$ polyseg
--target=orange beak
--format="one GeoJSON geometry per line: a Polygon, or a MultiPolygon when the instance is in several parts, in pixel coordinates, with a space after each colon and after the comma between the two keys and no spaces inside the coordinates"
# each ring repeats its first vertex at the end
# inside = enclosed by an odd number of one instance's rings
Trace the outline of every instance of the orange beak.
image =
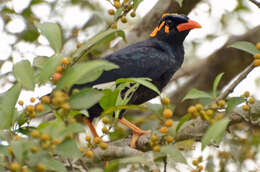
{"type": "Polygon", "coordinates": [[[188,20],[188,22],[186,23],[179,24],[177,27],[177,29],[179,32],[187,30],[189,30],[197,28],[201,28],[202,26],[197,22],[193,20],[188,20]]]}

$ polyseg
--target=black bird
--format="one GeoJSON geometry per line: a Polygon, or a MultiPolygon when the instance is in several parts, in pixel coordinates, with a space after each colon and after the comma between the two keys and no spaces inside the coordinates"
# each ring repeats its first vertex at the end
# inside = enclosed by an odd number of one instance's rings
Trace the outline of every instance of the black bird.
{"type": "MultiPolygon", "coordinates": [[[[165,87],[172,77],[175,72],[181,67],[184,59],[184,52],[183,41],[191,29],[200,28],[200,24],[190,19],[187,16],[170,13],[163,14],[158,25],[150,35],[148,39],[131,45],[101,59],[117,64],[120,68],[104,72],[97,80],[90,83],[78,85],[74,85],[71,89],[81,89],[87,87],[91,87],[95,85],[114,81],[120,78],[137,77],[146,77],[152,79],[152,83],[161,91],[165,87]]],[[[157,96],[155,92],[143,86],[139,86],[133,95],[129,103],[139,105],[157,96]]],[[[94,137],[98,137],[98,136],[92,124],[92,120],[100,115],[103,110],[99,104],[96,104],[88,110],[90,117],[85,119],[94,137]]],[[[142,130],[122,117],[122,112],[119,117],[119,121],[126,125],[133,130],[133,136],[131,146],[134,147],[139,135],[150,132],[142,130]]]]}

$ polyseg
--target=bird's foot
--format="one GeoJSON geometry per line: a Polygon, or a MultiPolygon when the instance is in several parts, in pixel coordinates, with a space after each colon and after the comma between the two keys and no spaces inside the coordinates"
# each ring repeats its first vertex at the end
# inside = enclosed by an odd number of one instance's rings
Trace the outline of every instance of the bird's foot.
{"type": "Polygon", "coordinates": [[[133,132],[133,134],[130,145],[133,149],[134,148],[136,147],[136,143],[140,136],[140,135],[145,134],[151,133],[151,130],[143,130],[139,129],[139,130],[137,133],[134,129],[133,132]]]}
{"type": "Polygon", "coordinates": [[[130,145],[133,149],[134,148],[136,147],[136,143],[138,139],[141,136],[139,135],[146,134],[147,134],[151,132],[151,130],[142,130],[135,125],[130,122],[124,118],[120,118],[122,119],[119,119],[119,121],[128,127],[133,131],[133,134],[132,139],[130,145]]]}

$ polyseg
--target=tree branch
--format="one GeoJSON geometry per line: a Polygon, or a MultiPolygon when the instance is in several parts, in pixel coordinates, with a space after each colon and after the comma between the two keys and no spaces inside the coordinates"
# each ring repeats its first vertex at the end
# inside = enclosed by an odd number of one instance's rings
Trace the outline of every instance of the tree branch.
{"type": "Polygon", "coordinates": [[[260,2],[259,2],[255,0],[250,0],[251,2],[255,4],[259,9],[260,7],[260,2]]]}
{"type": "MultiPolygon", "coordinates": [[[[128,157],[141,155],[145,152],[151,151],[150,141],[151,133],[142,135],[137,142],[136,149],[130,148],[131,136],[127,138],[108,143],[109,147],[105,150],[98,148],[94,149],[94,155],[95,153],[94,161],[107,160],[111,160],[115,159],[128,157]]],[[[189,139],[193,139],[199,141],[200,141],[202,137],[205,133],[210,125],[208,121],[202,120],[199,118],[193,120],[191,124],[184,128],[180,130],[175,139],[176,142],[185,140],[189,139]]],[[[233,111],[226,115],[230,120],[230,126],[238,123],[245,122],[252,126],[260,128],[260,119],[256,119],[255,121],[250,121],[248,116],[249,114],[260,115],[260,102],[258,99],[255,104],[251,105],[251,109],[250,113],[245,111],[240,107],[235,108],[233,111]]],[[[153,161],[152,155],[149,160],[151,164],[151,169],[156,169],[157,167],[153,161]]],[[[157,139],[160,140],[160,138],[157,139]]]]}

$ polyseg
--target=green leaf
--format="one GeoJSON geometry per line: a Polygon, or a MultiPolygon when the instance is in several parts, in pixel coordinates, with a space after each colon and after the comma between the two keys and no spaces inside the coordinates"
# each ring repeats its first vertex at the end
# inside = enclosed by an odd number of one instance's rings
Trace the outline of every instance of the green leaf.
{"type": "Polygon", "coordinates": [[[253,43],[248,42],[244,41],[239,41],[237,42],[236,42],[228,46],[229,47],[230,47],[242,50],[243,51],[247,52],[253,55],[257,53],[260,53],[260,52],[253,43]]]}
{"type": "Polygon", "coordinates": [[[54,49],[56,53],[59,53],[62,46],[62,33],[60,28],[58,24],[54,23],[53,23],[46,22],[41,24],[39,23],[35,24],[36,26],[40,31],[43,35],[44,36],[46,37],[49,42],[50,46],[54,49]]]}
{"type": "Polygon", "coordinates": [[[15,78],[16,76],[17,81],[21,83],[22,87],[28,90],[34,90],[34,71],[32,67],[31,66],[30,62],[28,60],[24,60],[19,62],[15,64],[14,63],[13,71],[15,78]]]}
{"type": "Polygon", "coordinates": [[[185,158],[182,154],[176,147],[175,145],[169,145],[161,147],[161,152],[168,155],[170,158],[171,159],[177,162],[183,163],[186,164],[187,162],[185,158]]]}
{"type": "Polygon", "coordinates": [[[86,88],[79,91],[79,92],[74,94],[71,96],[69,101],[71,108],[76,109],[87,109],[94,105],[94,104],[98,103],[98,101],[102,98],[103,94],[102,92],[97,90],[97,89],[90,88],[86,88]]]}
{"type": "Polygon", "coordinates": [[[217,93],[217,88],[221,79],[224,74],[225,73],[221,73],[217,75],[214,81],[213,86],[213,97],[216,97],[217,95],[216,91],[217,93]]]}
{"type": "Polygon", "coordinates": [[[85,131],[83,126],[81,124],[77,123],[72,123],[74,124],[69,124],[66,128],[66,129],[60,132],[59,137],[63,137],[67,136],[71,134],[82,132],[83,132],[85,131]]]}
{"type": "Polygon", "coordinates": [[[176,128],[176,132],[178,132],[182,125],[191,118],[191,115],[189,114],[187,114],[183,116],[178,123],[177,127],[176,128]]]}
{"type": "Polygon", "coordinates": [[[40,162],[47,167],[45,168],[52,171],[65,172],[67,171],[63,163],[60,162],[56,160],[52,159],[44,159],[44,160],[40,162]]]}
{"type": "Polygon", "coordinates": [[[99,103],[100,103],[101,107],[105,110],[113,106],[115,106],[117,99],[118,96],[120,92],[120,90],[118,89],[113,90],[109,89],[107,89],[103,90],[103,92],[104,95],[101,99],[99,103]]]}
{"type": "Polygon", "coordinates": [[[182,6],[183,0],[176,0],[178,3],[181,8],[182,6]]]}
{"type": "Polygon", "coordinates": [[[26,151],[27,153],[29,146],[30,148],[31,143],[27,140],[23,139],[20,139],[20,140],[12,142],[11,145],[12,146],[15,158],[17,161],[23,164],[27,157],[26,151]]]}
{"type": "Polygon", "coordinates": [[[189,99],[193,99],[206,98],[212,98],[212,96],[207,93],[203,91],[199,90],[193,88],[193,89],[190,90],[183,99],[182,101],[189,99]]]}
{"type": "Polygon", "coordinates": [[[101,74],[100,71],[105,71],[114,69],[118,68],[118,66],[112,63],[102,60],[96,60],[94,61],[87,62],[85,63],[77,64],[65,71],[60,79],[57,84],[57,89],[60,89],[69,88],[74,84],[80,84],[90,82],[96,79],[92,78],[92,80],[89,80],[88,77],[94,75],[97,71],[100,75],[101,74]]]}
{"type": "Polygon", "coordinates": [[[119,170],[119,161],[117,160],[113,160],[115,161],[110,161],[106,167],[105,166],[104,172],[118,172],[119,170]]]}
{"type": "Polygon", "coordinates": [[[109,41],[108,40],[112,41],[114,39],[118,37],[122,37],[125,42],[126,40],[124,31],[121,30],[109,29],[105,31],[98,34],[89,40],[88,41],[88,42],[84,44],[78,49],[76,51],[72,56],[73,58],[77,57],[83,57],[87,56],[88,53],[95,48],[101,44],[103,40],[109,41]]]}
{"type": "Polygon", "coordinates": [[[68,139],[64,141],[60,144],[54,149],[54,152],[66,158],[78,158],[82,155],[81,154],[76,144],[73,140],[69,139],[68,139]]]}
{"type": "Polygon", "coordinates": [[[16,84],[6,92],[5,92],[3,97],[1,98],[0,105],[0,129],[9,129],[12,124],[14,118],[15,110],[15,106],[19,96],[21,89],[21,84],[17,83],[19,84],[16,84]]]}
{"type": "Polygon", "coordinates": [[[227,114],[231,112],[236,106],[244,102],[245,102],[245,98],[241,97],[230,97],[232,98],[228,98],[227,101],[227,105],[226,112],[227,114]]]}
{"type": "Polygon", "coordinates": [[[218,145],[224,135],[227,127],[230,121],[228,117],[227,117],[218,121],[209,127],[209,128],[204,136],[203,135],[202,142],[202,150],[208,145],[213,142],[218,145]]]}
{"type": "Polygon", "coordinates": [[[51,76],[55,73],[56,69],[56,68],[60,63],[61,60],[63,56],[62,56],[58,54],[57,54],[53,56],[48,59],[44,64],[41,70],[40,69],[39,78],[40,84],[42,84],[49,80],[51,76]]]}
{"type": "Polygon", "coordinates": [[[143,0],[133,0],[134,9],[136,9],[143,0]]]}
{"type": "Polygon", "coordinates": [[[37,56],[39,57],[35,57],[33,61],[33,66],[37,67],[38,68],[42,69],[45,63],[45,61],[46,63],[49,58],[46,56],[37,56]]]}
{"type": "Polygon", "coordinates": [[[148,78],[122,78],[117,80],[116,79],[116,84],[124,83],[126,82],[130,82],[137,83],[146,87],[152,90],[158,94],[159,96],[160,94],[160,92],[156,86],[149,81],[152,81],[148,78]]]}
{"type": "Polygon", "coordinates": [[[8,146],[5,146],[1,144],[0,147],[0,155],[9,156],[10,154],[8,150],[8,146]]]}
{"type": "Polygon", "coordinates": [[[102,112],[101,116],[106,115],[104,114],[109,114],[118,110],[128,109],[132,109],[143,110],[143,111],[148,110],[148,108],[140,106],[141,105],[120,105],[118,106],[114,106],[102,112]]]}

